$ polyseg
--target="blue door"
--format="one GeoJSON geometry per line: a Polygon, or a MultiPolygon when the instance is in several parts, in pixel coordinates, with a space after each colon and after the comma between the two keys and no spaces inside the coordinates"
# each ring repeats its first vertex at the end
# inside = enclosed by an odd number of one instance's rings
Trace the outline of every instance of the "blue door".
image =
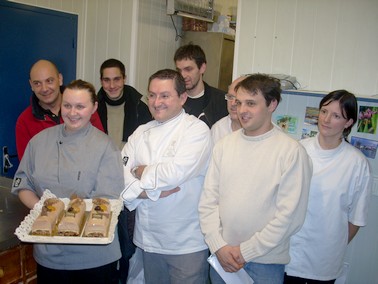
{"type": "Polygon", "coordinates": [[[18,166],[18,161],[15,142],[15,123],[20,113],[29,105],[31,93],[29,82],[29,71],[32,64],[40,59],[47,59],[53,61],[58,67],[63,76],[65,84],[76,78],[76,52],[78,16],[71,14],[0,0],[0,123],[0,146],[1,154],[6,149],[10,157],[10,161],[13,166],[9,170],[4,169],[4,160],[2,154],[3,165],[1,169],[1,175],[12,178],[18,166]]]}

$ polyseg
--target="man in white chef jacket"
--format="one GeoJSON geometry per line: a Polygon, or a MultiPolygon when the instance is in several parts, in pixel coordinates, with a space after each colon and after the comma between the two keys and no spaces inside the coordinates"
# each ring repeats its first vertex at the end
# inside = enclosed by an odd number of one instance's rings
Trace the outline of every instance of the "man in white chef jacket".
{"type": "Polygon", "coordinates": [[[145,283],[156,283],[157,279],[162,283],[205,283],[208,275],[208,266],[207,262],[208,250],[200,229],[198,211],[198,205],[212,147],[211,137],[209,129],[205,123],[193,116],[185,113],[183,106],[187,98],[185,81],[179,72],[169,69],[157,71],[149,78],[148,93],[148,107],[155,120],[139,127],[130,137],[122,152],[124,164],[125,188],[121,195],[125,204],[130,211],[136,209],[136,221],[134,235],[134,243],[142,250],[144,266],[145,283]]]}

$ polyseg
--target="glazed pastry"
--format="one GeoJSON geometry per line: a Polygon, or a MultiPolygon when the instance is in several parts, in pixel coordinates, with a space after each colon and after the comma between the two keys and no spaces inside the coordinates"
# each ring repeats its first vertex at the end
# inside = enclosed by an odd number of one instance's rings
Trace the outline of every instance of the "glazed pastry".
{"type": "Polygon", "coordinates": [[[43,205],[42,210],[39,216],[37,217],[32,226],[31,233],[33,235],[45,236],[49,236],[53,235],[54,230],[58,222],[61,217],[64,210],[64,202],[57,198],[50,198],[46,199],[43,205]]]}
{"type": "Polygon", "coordinates": [[[73,197],[70,201],[66,210],[61,220],[58,225],[57,235],[62,236],[79,236],[80,234],[85,215],[86,205],[83,199],[77,197],[73,197]]]}
{"type": "Polygon", "coordinates": [[[110,201],[106,198],[94,198],[93,201],[93,206],[91,211],[87,222],[85,227],[84,234],[85,237],[106,237],[110,221],[111,210],[110,201]]]}

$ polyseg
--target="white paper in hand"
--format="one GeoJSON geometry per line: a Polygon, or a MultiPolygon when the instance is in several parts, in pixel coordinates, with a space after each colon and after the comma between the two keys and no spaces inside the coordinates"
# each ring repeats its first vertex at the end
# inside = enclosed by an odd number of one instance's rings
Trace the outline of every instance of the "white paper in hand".
{"type": "Polygon", "coordinates": [[[212,254],[208,259],[208,261],[210,264],[217,272],[227,284],[253,284],[254,282],[253,280],[247,273],[243,268],[238,271],[234,273],[224,271],[223,267],[222,267],[217,258],[216,255],[212,254]]]}

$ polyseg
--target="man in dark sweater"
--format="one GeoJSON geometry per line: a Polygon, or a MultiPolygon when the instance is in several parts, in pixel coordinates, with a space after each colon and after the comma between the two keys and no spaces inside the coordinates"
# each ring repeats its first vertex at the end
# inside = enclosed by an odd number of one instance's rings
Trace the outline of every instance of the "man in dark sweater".
{"type": "MultiPolygon", "coordinates": [[[[129,137],[139,125],[144,124],[153,119],[146,104],[141,100],[142,96],[136,89],[126,84],[126,72],[124,64],[120,61],[116,59],[109,59],[104,61],[100,68],[100,78],[102,87],[98,93],[98,112],[105,131],[113,140],[121,151],[129,137]]],[[[135,246],[132,240],[133,232],[135,221],[135,211],[131,212],[125,207],[119,217],[118,230],[122,256],[120,260],[120,283],[125,284],[128,276],[129,261],[135,250],[135,246]]]]}
{"type": "Polygon", "coordinates": [[[184,106],[186,112],[195,116],[204,121],[210,127],[216,122],[228,114],[227,105],[225,98],[225,92],[210,86],[205,82],[203,80],[203,75],[206,70],[206,57],[204,52],[201,47],[190,43],[177,49],[174,56],[174,60],[177,70],[181,73],[185,80],[188,96],[188,98],[184,106]]]}
{"type": "Polygon", "coordinates": [[[98,93],[98,112],[105,131],[111,137],[121,150],[129,137],[139,125],[144,124],[153,119],[146,104],[141,100],[142,96],[136,89],[126,84],[127,77],[124,64],[120,61],[116,59],[109,59],[104,61],[100,68],[100,78],[102,87],[98,93]]]}

